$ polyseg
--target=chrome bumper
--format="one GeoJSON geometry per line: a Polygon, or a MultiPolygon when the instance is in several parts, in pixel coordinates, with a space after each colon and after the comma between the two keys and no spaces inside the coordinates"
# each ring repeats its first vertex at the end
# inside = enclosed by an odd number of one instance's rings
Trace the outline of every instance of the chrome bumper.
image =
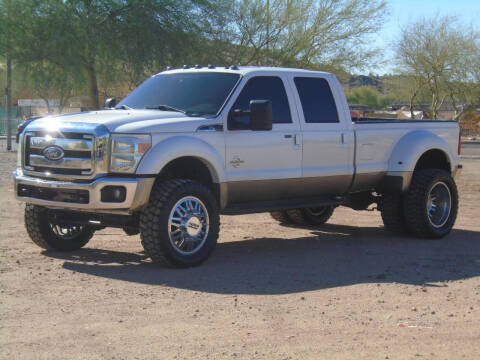
{"type": "Polygon", "coordinates": [[[21,171],[17,170],[14,174],[14,188],[16,199],[29,203],[55,208],[71,209],[88,211],[115,212],[129,213],[142,207],[148,202],[150,193],[155,179],[154,177],[146,178],[121,178],[109,177],[99,178],[87,183],[79,183],[40,179],[24,175],[21,171]],[[34,188],[44,188],[53,190],[88,191],[88,203],[58,201],[45,199],[29,196],[22,196],[18,190],[20,185],[27,185],[34,188]],[[126,190],[126,196],[124,202],[105,202],[101,200],[101,190],[106,186],[123,186],[126,190]]]}

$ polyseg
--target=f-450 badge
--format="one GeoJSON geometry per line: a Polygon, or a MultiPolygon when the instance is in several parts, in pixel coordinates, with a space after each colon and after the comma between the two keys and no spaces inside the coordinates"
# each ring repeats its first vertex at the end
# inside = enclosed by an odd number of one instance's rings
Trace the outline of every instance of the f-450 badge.
{"type": "Polygon", "coordinates": [[[230,160],[230,163],[234,168],[238,168],[240,165],[244,163],[245,162],[238,157],[239,156],[234,156],[232,160],[231,162],[230,160]]]}

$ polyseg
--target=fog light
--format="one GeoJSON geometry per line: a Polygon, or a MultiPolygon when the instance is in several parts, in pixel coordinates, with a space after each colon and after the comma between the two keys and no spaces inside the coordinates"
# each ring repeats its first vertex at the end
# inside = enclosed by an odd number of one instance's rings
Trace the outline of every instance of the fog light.
{"type": "Polygon", "coordinates": [[[120,203],[125,201],[126,197],[126,188],[122,186],[105,186],[101,191],[101,201],[104,202],[109,202],[120,203]]]}

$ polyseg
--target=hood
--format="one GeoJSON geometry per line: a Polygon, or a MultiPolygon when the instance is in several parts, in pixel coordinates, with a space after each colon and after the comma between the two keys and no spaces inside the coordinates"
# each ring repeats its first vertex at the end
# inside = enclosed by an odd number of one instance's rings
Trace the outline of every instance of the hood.
{"type": "Polygon", "coordinates": [[[76,113],[45,117],[36,121],[26,128],[30,130],[42,129],[77,128],[91,128],[97,125],[102,125],[106,127],[109,132],[130,133],[146,133],[169,132],[194,132],[200,126],[206,124],[211,123],[213,119],[202,117],[187,117],[183,113],[157,110],[133,110],[106,110],[76,113]]]}

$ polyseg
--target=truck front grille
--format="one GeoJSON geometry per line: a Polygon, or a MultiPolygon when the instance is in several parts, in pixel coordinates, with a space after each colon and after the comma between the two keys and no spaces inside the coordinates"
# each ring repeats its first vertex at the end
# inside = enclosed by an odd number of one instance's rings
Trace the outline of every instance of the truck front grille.
{"type": "Polygon", "coordinates": [[[36,133],[27,133],[25,138],[24,169],[30,172],[35,172],[42,176],[69,175],[87,176],[92,174],[95,166],[94,159],[94,136],[90,134],[73,133],[43,134],[38,132],[36,133]]]}

